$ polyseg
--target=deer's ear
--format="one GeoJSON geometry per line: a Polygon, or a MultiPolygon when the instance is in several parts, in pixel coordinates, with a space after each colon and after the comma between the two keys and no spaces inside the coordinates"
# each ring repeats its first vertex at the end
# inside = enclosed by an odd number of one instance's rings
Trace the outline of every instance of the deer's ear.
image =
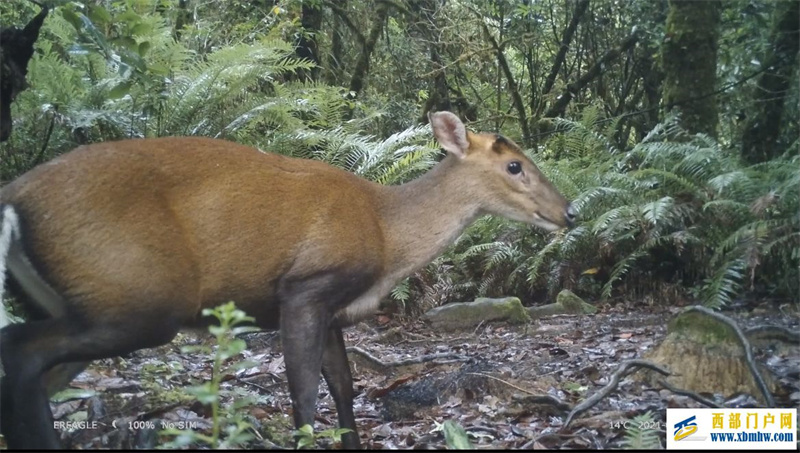
{"type": "Polygon", "coordinates": [[[465,157],[469,147],[469,143],[465,126],[457,116],[450,112],[443,111],[443,112],[429,113],[428,118],[433,130],[434,135],[441,147],[449,153],[453,154],[461,158],[465,157]]]}

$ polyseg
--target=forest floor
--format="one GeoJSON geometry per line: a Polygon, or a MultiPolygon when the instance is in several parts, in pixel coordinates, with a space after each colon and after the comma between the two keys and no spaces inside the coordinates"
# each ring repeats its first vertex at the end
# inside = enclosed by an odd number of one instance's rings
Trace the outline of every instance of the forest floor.
{"type": "MultiPolygon", "coordinates": [[[[569,409],[604,387],[623,361],[643,357],[665,337],[667,323],[681,309],[621,304],[601,306],[599,314],[587,316],[563,315],[542,319],[526,326],[510,326],[502,323],[482,325],[470,331],[435,332],[419,321],[403,325],[386,319],[358,325],[345,331],[346,343],[360,350],[350,354],[357,394],[354,405],[362,445],[374,449],[417,449],[446,448],[440,425],[451,419],[465,428],[476,448],[620,449],[634,417],[651,411],[653,422],[641,428],[654,430],[664,447],[666,407],[702,407],[694,400],[645,383],[634,372],[623,379],[616,390],[563,427],[569,409]],[[367,359],[362,351],[393,365],[382,367],[367,359]],[[401,361],[426,356],[424,363],[401,365],[401,361]]],[[[211,433],[211,410],[186,395],[185,388],[210,380],[213,359],[209,354],[180,352],[186,344],[213,344],[210,338],[184,333],[172,343],[156,349],[138,351],[126,357],[96,362],[72,383],[73,390],[52,406],[56,420],[93,422],[92,429],[61,431],[64,443],[78,449],[162,446],[165,438],[156,434],[159,427],[187,427],[206,434],[211,433]]],[[[247,442],[246,447],[291,447],[291,408],[279,338],[276,333],[248,334],[245,357],[258,365],[226,374],[222,383],[225,411],[234,412],[231,403],[247,396],[257,398],[256,404],[235,410],[246,415],[261,437],[247,442]]],[[[775,396],[778,407],[797,407],[800,397],[800,349],[775,345],[754,346],[757,360],[777,375],[782,391],[775,396]]],[[[766,302],[726,312],[744,328],[759,324],[771,324],[798,329],[797,313],[785,313],[776,305],[766,302]]],[[[336,408],[324,384],[320,388],[316,432],[336,427],[336,408]]],[[[754,404],[753,398],[740,394],[736,399],[738,406],[754,404]]],[[[704,395],[723,404],[732,395],[704,395]]],[[[335,447],[328,438],[317,444],[322,448],[335,447]]]]}

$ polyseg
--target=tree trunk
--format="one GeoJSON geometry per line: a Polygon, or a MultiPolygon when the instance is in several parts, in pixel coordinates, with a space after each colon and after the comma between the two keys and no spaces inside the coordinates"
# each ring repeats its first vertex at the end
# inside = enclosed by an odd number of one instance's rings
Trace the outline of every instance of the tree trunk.
{"type": "Polygon", "coordinates": [[[322,21],[322,9],[318,6],[313,5],[303,1],[302,10],[301,24],[303,31],[299,39],[295,53],[299,57],[315,63],[315,67],[307,70],[303,69],[298,69],[296,73],[298,79],[303,80],[317,80],[320,69],[319,49],[318,48],[317,37],[320,32],[322,21]]]}
{"type": "MultiPolygon", "coordinates": [[[[531,147],[532,142],[532,138],[525,106],[519,91],[518,86],[504,52],[504,45],[501,45],[488,28],[482,18],[481,13],[474,9],[470,8],[480,19],[480,25],[484,33],[489,41],[496,55],[497,60],[508,87],[508,93],[511,97],[513,106],[517,110],[518,121],[523,134],[522,145],[523,148],[531,147]]],[[[498,79],[498,97],[502,95],[499,89],[500,84],[498,79]]],[[[501,104],[498,98],[498,108],[501,104]]]]}
{"type": "Polygon", "coordinates": [[[746,393],[760,399],[770,407],[759,384],[759,380],[750,364],[754,367],[769,391],[777,391],[777,384],[762,364],[752,362],[748,365],[748,354],[734,327],[702,312],[687,310],[675,317],[667,327],[667,335],[660,345],[648,352],[644,357],[673,372],[667,380],[650,372],[643,375],[654,385],[660,385],[659,380],[663,380],[675,387],[699,393],[720,394],[727,398],[738,393],[746,393]]]}
{"type": "Polygon", "coordinates": [[[453,111],[453,106],[449,94],[449,87],[440,50],[440,26],[437,20],[437,12],[445,5],[445,0],[417,0],[409,2],[409,10],[413,12],[411,19],[413,32],[422,40],[427,43],[430,61],[434,76],[429,82],[429,95],[420,119],[421,123],[427,123],[427,112],[432,111],[453,111]]]}
{"type": "Polygon", "coordinates": [[[681,124],[690,133],[705,133],[715,137],[718,119],[715,91],[718,38],[718,27],[720,19],[720,4],[718,0],[669,0],[670,9],[666,23],[666,35],[662,49],[663,53],[664,83],[663,100],[666,110],[677,109],[681,115],[681,124]]]}
{"type": "Polygon", "coordinates": [[[191,13],[188,8],[188,0],[179,0],[177,10],[173,32],[173,36],[177,42],[181,39],[183,28],[193,22],[193,17],[191,13]]]}
{"type": "Polygon", "coordinates": [[[782,2],[772,33],[770,49],[762,65],[768,69],[759,77],[755,98],[752,103],[754,111],[749,114],[744,129],[742,141],[742,156],[751,163],[756,163],[769,160],[781,154],[782,148],[776,145],[781,134],[782,119],[784,111],[784,102],[790,89],[791,77],[796,68],[797,55],[800,41],[800,10],[798,1],[782,2]]]}
{"type": "Polygon", "coordinates": [[[363,48],[355,67],[351,79],[349,87],[352,99],[357,97],[363,88],[365,80],[369,72],[370,58],[382,31],[388,15],[389,6],[388,2],[381,1],[377,3],[373,23],[368,35],[365,40],[363,48]]]}
{"type": "Polygon", "coordinates": [[[344,41],[342,38],[342,20],[338,14],[333,14],[333,23],[331,35],[331,50],[328,56],[328,61],[326,71],[326,79],[329,85],[339,85],[341,82],[341,69],[343,65],[344,51],[344,41]]]}

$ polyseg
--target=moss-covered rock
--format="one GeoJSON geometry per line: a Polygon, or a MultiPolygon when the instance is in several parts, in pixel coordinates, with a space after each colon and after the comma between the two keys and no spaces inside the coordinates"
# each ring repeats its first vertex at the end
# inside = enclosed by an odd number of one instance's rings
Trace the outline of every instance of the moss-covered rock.
{"type": "Polygon", "coordinates": [[[478,298],[473,302],[453,303],[434,308],[423,315],[423,318],[430,322],[435,328],[451,329],[468,328],[486,321],[503,321],[515,324],[530,322],[530,316],[518,298],[513,297],[505,298],[478,298]]]}
{"type": "Polygon", "coordinates": [[[566,289],[560,292],[556,299],[556,303],[535,307],[530,307],[526,310],[532,319],[537,319],[545,316],[549,316],[559,314],[593,314],[597,312],[597,308],[592,305],[585,302],[571,291],[566,289]]]}

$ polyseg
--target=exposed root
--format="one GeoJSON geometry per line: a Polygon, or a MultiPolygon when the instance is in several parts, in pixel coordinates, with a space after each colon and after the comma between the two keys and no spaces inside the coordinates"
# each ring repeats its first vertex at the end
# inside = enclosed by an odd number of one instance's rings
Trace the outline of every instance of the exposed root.
{"type": "Polygon", "coordinates": [[[388,368],[418,364],[437,360],[450,359],[456,361],[468,361],[469,358],[460,354],[450,353],[444,353],[428,354],[413,358],[396,361],[384,362],[365,350],[356,346],[346,348],[347,353],[355,353],[367,360],[365,361],[374,366],[375,369],[382,370],[388,368]]]}
{"type": "Polygon", "coordinates": [[[698,394],[684,389],[680,389],[671,385],[665,380],[662,379],[657,382],[668,390],[676,394],[688,397],[708,407],[717,408],[723,407],[722,406],[710,400],[705,398],[698,394]]]}
{"type": "Polygon", "coordinates": [[[800,344],[800,333],[784,327],[771,325],[758,325],[745,330],[744,333],[748,338],[756,337],[765,339],[785,341],[784,342],[797,345],[800,344]]]}
{"type": "Polygon", "coordinates": [[[666,376],[672,375],[671,373],[652,362],[640,359],[633,359],[621,363],[619,367],[612,375],[608,384],[588,398],[573,408],[563,425],[562,430],[568,427],[572,419],[599,403],[602,399],[606,397],[616,390],[621,380],[636,369],[641,368],[647,368],[666,376]]]}

